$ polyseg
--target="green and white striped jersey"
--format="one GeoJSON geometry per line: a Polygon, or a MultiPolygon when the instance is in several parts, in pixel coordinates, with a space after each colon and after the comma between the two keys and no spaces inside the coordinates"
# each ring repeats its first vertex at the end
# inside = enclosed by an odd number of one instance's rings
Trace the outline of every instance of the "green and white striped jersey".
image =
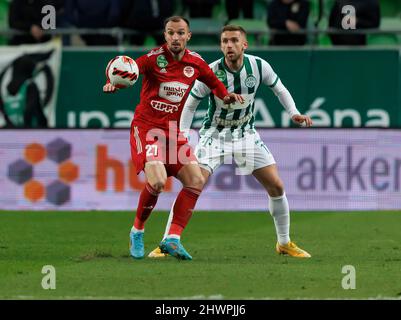
{"type": "Polygon", "coordinates": [[[245,54],[244,57],[243,65],[239,71],[233,72],[229,70],[224,61],[224,57],[214,62],[209,65],[218,78],[223,82],[229,92],[233,92],[242,95],[245,100],[245,104],[236,103],[228,105],[224,105],[223,101],[212,94],[210,88],[200,81],[196,81],[190,93],[193,98],[200,100],[209,96],[208,110],[199,134],[209,136],[216,135],[216,131],[226,137],[239,138],[243,137],[245,132],[249,131],[254,132],[254,109],[255,97],[257,90],[262,83],[272,88],[276,85],[279,79],[268,62],[259,57],[251,55],[245,54]]]}

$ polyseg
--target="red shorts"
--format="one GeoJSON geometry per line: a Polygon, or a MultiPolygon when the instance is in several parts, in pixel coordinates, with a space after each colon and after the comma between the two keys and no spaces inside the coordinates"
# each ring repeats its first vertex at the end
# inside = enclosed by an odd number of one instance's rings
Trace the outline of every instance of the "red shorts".
{"type": "Polygon", "coordinates": [[[197,159],[187,141],[185,138],[169,137],[163,129],[149,127],[145,125],[140,125],[132,123],[130,135],[131,154],[132,160],[138,175],[144,168],[146,162],[155,161],[159,161],[164,164],[168,176],[176,176],[179,171],[184,165],[192,163],[197,163],[197,159]]]}

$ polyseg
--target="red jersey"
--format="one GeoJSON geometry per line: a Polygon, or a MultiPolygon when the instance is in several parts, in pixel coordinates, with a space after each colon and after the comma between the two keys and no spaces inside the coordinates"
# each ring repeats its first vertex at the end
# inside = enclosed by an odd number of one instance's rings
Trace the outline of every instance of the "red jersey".
{"type": "Polygon", "coordinates": [[[194,83],[197,79],[205,83],[212,91],[217,96],[222,99],[228,94],[227,90],[223,84],[215,75],[206,62],[196,53],[186,49],[182,59],[178,61],[174,59],[166,44],[164,44],[161,48],[155,49],[135,60],[139,68],[139,73],[143,75],[140,97],[140,101],[136,108],[134,116],[133,123],[142,123],[153,128],[160,128],[166,130],[169,128],[169,121],[175,121],[178,127],[179,121],[185,101],[194,83]]]}

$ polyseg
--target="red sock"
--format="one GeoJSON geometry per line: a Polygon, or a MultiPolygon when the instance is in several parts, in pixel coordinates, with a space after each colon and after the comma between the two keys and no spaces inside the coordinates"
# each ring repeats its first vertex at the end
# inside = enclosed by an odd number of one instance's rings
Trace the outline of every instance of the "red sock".
{"type": "Polygon", "coordinates": [[[172,223],[169,230],[169,235],[173,234],[180,236],[190,219],[198,198],[201,192],[201,190],[193,188],[188,187],[184,187],[178,195],[173,209],[174,214],[173,216],[172,223]]]}
{"type": "Polygon", "coordinates": [[[136,216],[134,223],[134,227],[139,230],[143,230],[146,221],[150,215],[157,201],[159,193],[155,190],[147,183],[144,188],[140,195],[136,216]]]}

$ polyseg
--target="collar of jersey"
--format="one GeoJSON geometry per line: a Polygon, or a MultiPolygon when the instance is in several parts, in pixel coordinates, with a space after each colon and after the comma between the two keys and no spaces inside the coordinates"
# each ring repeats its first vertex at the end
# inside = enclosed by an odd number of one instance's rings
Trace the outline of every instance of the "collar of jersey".
{"type": "Polygon", "coordinates": [[[238,71],[235,72],[231,71],[225,63],[225,59],[224,57],[221,59],[222,61],[223,68],[228,72],[234,75],[239,75],[244,67],[245,63],[245,55],[244,58],[243,63],[241,67],[238,71]]]}

